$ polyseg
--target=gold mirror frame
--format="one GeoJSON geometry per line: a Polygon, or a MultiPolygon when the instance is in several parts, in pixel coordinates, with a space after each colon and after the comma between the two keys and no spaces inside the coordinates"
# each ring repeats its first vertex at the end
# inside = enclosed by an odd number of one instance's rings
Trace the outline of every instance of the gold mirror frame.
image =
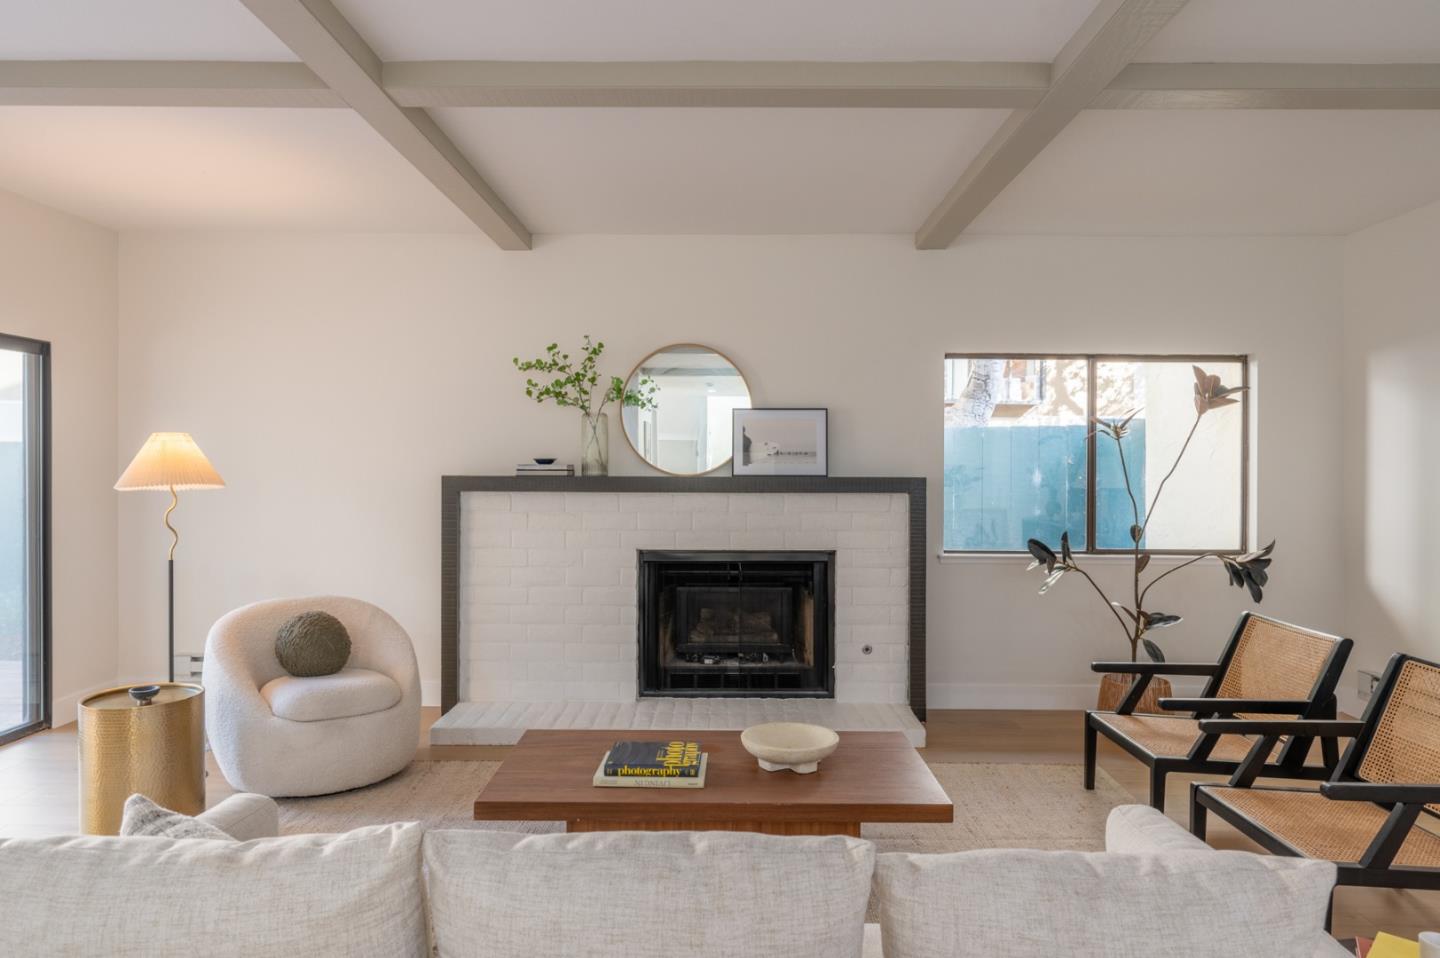
{"type": "MultiPolygon", "coordinates": [[[[752,409],[754,401],[753,391],[740,367],[724,352],[708,345],[694,342],[677,342],[665,345],[648,353],[634,366],[625,379],[625,386],[628,390],[632,382],[642,366],[652,358],[667,351],[679,348],[688,348],[710,352],[720,357],[734,369],[744,387],[752,409]]],[[[626,425],[624,412],[626,408],[622,405],[620,409],[621,430],[632,450],[641,462],[658,472],[675,477],[690,478],[712,474],[729,465],[733,459],[733,448],[730,456],[710,469],[699,472],[675,472],[664,468],[651,462],[640,450],[626,425]]]]}

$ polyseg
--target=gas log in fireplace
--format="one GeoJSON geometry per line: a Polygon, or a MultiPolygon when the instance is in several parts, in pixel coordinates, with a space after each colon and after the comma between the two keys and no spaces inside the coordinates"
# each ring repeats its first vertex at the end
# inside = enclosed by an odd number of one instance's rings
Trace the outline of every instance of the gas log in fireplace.
{"type": "Polygon", "coordinates": [[[641,695],[688,696],[833,697],[834,553],[801,551],[640,551],[639,556],[638,593],[639,687],[641,695]]]}

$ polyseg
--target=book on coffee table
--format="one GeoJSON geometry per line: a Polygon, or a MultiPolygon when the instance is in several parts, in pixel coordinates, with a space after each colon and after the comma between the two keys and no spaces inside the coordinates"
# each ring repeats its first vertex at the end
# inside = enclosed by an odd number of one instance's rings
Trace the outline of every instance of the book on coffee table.
{"type": "Polygon", "coordinates": [[[703,753],[699,755],[696,773],[692,775],[627,775],[607,774],[607,765],[611,760],[612,751],[607,751],[596,770],[593,779],[593,785],[601,787],[680,788],[704,788],[708,756],[703,753]]]}
{"type": "Polygon", "coordinates": [[[626,777],[664,777],[693,778],[699,775],[701,753],[700,742],[681,740],[622,740],[614,743],[605,757],[604,771],[607,776],[626,777]]]}

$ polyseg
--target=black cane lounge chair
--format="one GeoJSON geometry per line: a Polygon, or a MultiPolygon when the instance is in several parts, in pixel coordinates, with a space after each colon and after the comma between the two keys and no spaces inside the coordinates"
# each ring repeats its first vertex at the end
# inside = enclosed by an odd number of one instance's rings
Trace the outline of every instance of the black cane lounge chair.
{"type": "MultiPolygon", "coordinates": [[[[1163,811],[1166,777],[1173,772],[1217,774],[1235,773],[1250,752],[1254,742],[1242,735],[1206,733],[1200,725],[1201,720],[1219,717],[1287,716],[1308,719],[1333,719],[1336,715],[1335,690],[1351,648],[1351,641],[1247,612],[1240,619],[1217,663],[1095,662],[1093,671],[1135,674],[1129,693],[1115,711],[1086,711],[1084,734],[1084,788],[1094,789],[1097,736],[1101,733],[1148,766],[1150,776],[1150,805],[1163,811]],[[1209,676],[1200,698],[1160,698],[1159,707],[1174,714],[1134,714],[1152,677],[1159,675],[1209,676]]],[[[1338,761],[1338,746],[1335,738],[1321,737],[1323,765],[1306,764],[1315,737],[1297,733],[1274,744],[1258,772],[1285,778],[1325,779],[1338,761]]]]}
{"type": "Polygon", "coordinates": [[[1200,722],[1206,732],[1256,735],[1252,757],[1228,783],[1193,783],[1191,793],[1191,829],[1198,837],[1205,837],[1207,812],[1212,812],[1274,854],[1333,861],[1338,867],[1338,885],[1440,890],[1440,802],[1440,664],[1404,655],[1393,656],[1360,722],[1221,719],[1200,722]],[[1260,750],[1287,736],[1334,738],[1354,737],[1332,775],[1317,791],[1301,787],[1253,786],[1258,770],[1260,750]]]}

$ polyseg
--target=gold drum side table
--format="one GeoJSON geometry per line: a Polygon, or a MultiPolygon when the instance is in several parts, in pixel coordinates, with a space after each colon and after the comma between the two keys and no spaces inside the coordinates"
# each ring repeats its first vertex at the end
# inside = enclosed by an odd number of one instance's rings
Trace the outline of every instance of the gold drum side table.
{"type": "Polygon", "coordinates": [[[139,791],[162,806],[184,814],[197,815],[205,808],[204,729],[203,687],[186,683],[163,683],[158,685],[116,687],[87,697],[79,706],[80,796],[82,834],[118,835],[126,798],[139,791]]]}

